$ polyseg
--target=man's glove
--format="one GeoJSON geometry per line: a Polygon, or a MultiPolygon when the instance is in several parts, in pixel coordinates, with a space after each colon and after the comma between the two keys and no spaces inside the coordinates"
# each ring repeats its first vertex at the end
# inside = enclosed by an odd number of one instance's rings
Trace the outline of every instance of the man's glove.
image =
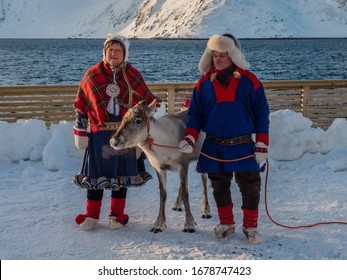
{"type": "Polygon", "coordinates": [[[87,129],[85,129],[74,127],[74,135],[75,145],[78,149],[83,150],[87,148],[88,146],[89,138],[88,134],[87,129]]]}
{"type": "Polygon", "coordinates": [[[193,152],[193,148],[195,144],[195,140],[193,136],[189,135],[188,135],[184,137],[182,141],[180,141],[179,146],[178,146],[181,152],[184,153],[191,153],[193,152]]]}
{"type": "Polygon", "coordinates": [[[255,145],[255,159],[258,164],[260,164],[268,158],[268,146],[261,142],[257,142],[255,145]]]}

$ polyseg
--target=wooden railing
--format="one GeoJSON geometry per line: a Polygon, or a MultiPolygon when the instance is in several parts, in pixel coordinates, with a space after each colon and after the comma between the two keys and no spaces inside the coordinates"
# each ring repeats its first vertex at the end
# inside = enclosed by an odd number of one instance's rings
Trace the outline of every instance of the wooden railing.
{"type": "MultiPolygon", "coordinates": [[[[296,81],[282,80],[280,81],[263,81],[271,112],[283,109],[289,109],[301,113],[312,120],[315,127],[319,127],[326,129],[335,118],[347,118],[347,80],[298,80],[296,81]]],[[[0,120],[10,122],[14,122],[20,119],[28,119],[32,118],[45,121],[47,125],[64,121],[70,121],[74,120],[74,114],[73,103],[76,96],[78,85],[46,85],[44,86],[0,86],[0,120]]],[[[151,91],[162,99],[166,107],[166,112],[171,113],[180,110],[186,99],[190,97],[195,83],[156,83],[154,84],[149,84],[151,91]]]]}

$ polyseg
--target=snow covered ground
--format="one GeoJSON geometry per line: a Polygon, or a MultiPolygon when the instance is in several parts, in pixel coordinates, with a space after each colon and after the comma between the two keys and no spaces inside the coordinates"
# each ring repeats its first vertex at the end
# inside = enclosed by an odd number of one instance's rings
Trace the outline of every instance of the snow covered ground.
{"type": "MultiPolygon", "coordinates": [[[[169,192],[167,209],[168,229],[162,233],[156,234],[148,232],[157,215],[159,194],[154,170],[147,164],[147,168],[154,177],[145,187],[129,190],[126,212],[130,215],[130,224],[118,231],[111,231],[106,227],[109,203],[109,192],[105,192],[100,223],[94,232],[80,232],[74,221],[76,214],[84,211],[85,192],[71,184],[71,178],[80,168],[82,153],[73,146],[72,123],[54,125],[49,132],[42,122],[30,120],[12,124],[0,122],[1,190],[0,218],[1,232],[0,236],[1,246],[0,255],[1,259],[231,259],[347,259],[345,225],[331,225],[296,230],[279,227],[271,222],[265,213],[264,194],[265,189],[263,186],[259,225],[265,241],[259,245],[248,244],[240,230],[241,222],[240,196],[235,183],[232,188],[234,200],[236,221],[239,226],[234,237],[217,241],[211,238],[210,231],[218,222],[214,201],[209,188],[213,218],[209,220],[200,219],[201,189],[198,175],[195,171],[195,164],[190,165],[190,198],[198,229],[196,233],[190,234],[181,232],[183,225],[183,213],[170,211],[177,187],[178,176],[173,173],[169,175],[169,192]]],[[[343,119],[337,119],[327,131],[311,127],[311,121],[292,111],[285,110],[271,113],[271,143],[269,167],[269,179],[267,193],[269,212],[275,220],[281,223],[294,226],[326,221],[346,221],[347,201],[346,179],[347,171],[347,122],[343,119]]]]}
{"type": "MultiPolygon", "coordinates": [[[[168,177],[167,228],[164,232],[156,234],[149,231],[157,216],[159,198],[158,181],[153,168],[146,162],[149,171],[154,178],[141,188],[129,190],[126,211],[130,218],[129,224],[116,232],[107,228],[110,192],[105,192],[100,222],[95,230],[87,232],[79,230],[74,220],[77,214],[84,213],[86,193],[72,184],[71,179],[80,168],[83,153],[74,147],[71,122],[54,125],[48,131],[41,121],[28,120],[12,124],[0,121],[0,259],[5,260],[347,260],[347,224],[335,224],[295,229],[278,226],[269,219],[265,207],[265,173],[262,173],[263,183],[260,210],[259,228],[264,240],[258,245],[248,243],[242,233],[241,227],[242,223],[241,200],[237,186],[233,181],[232,190],[237,228],[235,234],[229,238],[216,240],[211,237],[211,229],[219,222],[210,186],[209,197],[213,217],[208,220],[200,219],[202,194],[199,179],[194,163],[190,166],[189,183],[191,207],[197,223],[197,233],[182,233],[184,213],[171,211],[178,183],[178,176],[172,172],[168,177]]],[[[271,218],[281,224],[291,226],[303,226],[321,222],[337,221],[347,223],[347,120],[337,118],[327,131],[311,127],[311,121],[300,114],[289,110],[281,110],[271,114],[271,141],[267,195],[267,205],[271,218]]]]}

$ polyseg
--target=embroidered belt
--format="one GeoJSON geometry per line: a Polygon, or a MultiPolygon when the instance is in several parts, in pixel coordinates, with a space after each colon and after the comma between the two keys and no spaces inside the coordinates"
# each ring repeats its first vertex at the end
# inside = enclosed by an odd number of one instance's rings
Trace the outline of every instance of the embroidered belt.
{"type": "Polygon", "coordinates": [[[206,139],[209,140],[218,144],[230,146],[234,145],[243,144],[253,144],[252,136],[250,135],[242,135],[238,137],[232,138],[218,138],[208,134],[206,134],[206,139]]]}
{"type": "Polygon", "coordinates": [[[116,131],[119,127],[121,123],[120,121],[118,122],[106,122],[101,126],[100,126],[97,128],[101,131],[116,131]]]}

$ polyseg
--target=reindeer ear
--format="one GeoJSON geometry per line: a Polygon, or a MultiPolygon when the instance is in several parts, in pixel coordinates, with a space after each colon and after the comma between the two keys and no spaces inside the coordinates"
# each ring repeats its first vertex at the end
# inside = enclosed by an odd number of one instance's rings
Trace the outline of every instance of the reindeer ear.
{"type": "Polygon", "coordinates": [[[154,99],[148,107],[147,106],[146,112],[149,117],[151,117],[155,114],[156,110],[157,99],[154,99]]]}
{"type": "Polygon", "coordinates": [[[138,102],[138,104],[142,109],[146,109],[148,105],[146,100],[142,100],[138,102]]]}

